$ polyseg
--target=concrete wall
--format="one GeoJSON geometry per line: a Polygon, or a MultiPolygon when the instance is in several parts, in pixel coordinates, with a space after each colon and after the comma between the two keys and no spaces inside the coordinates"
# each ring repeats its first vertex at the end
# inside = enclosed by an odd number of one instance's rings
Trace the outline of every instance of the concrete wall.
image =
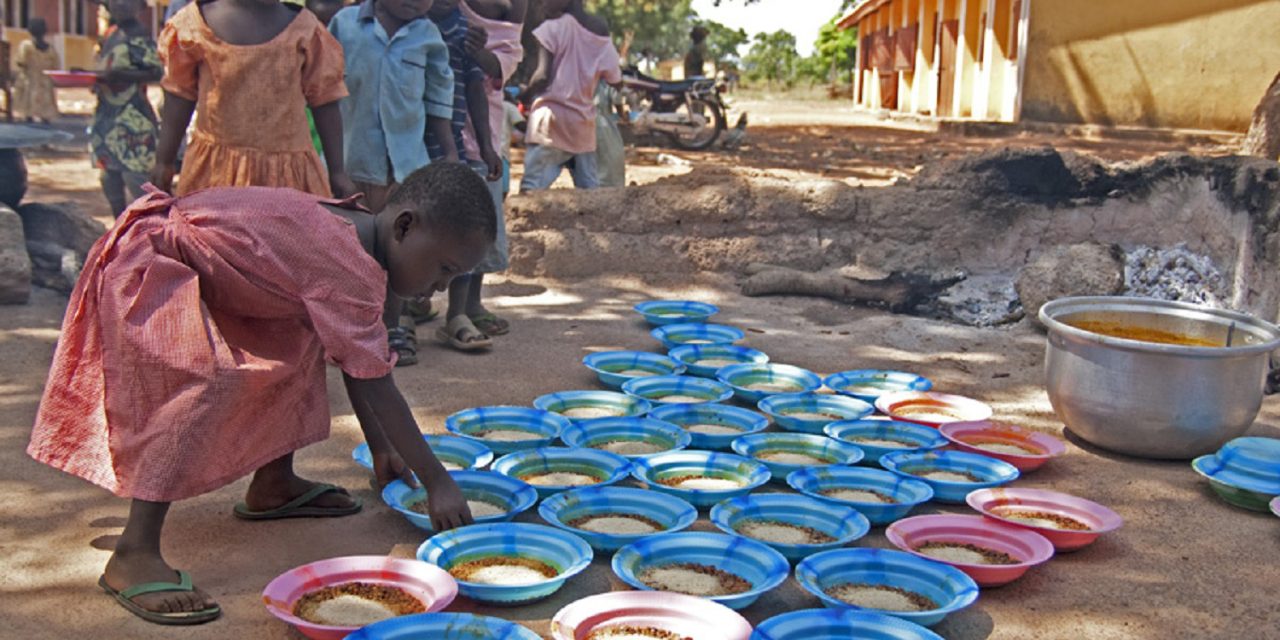
{"type": "Polygon", "coordinates": [[[1280,3],[1276,0],[1031,0],[1021,116],[1026,120],[1246,131],[1251,113],[1280,66],[1280,3]]]}

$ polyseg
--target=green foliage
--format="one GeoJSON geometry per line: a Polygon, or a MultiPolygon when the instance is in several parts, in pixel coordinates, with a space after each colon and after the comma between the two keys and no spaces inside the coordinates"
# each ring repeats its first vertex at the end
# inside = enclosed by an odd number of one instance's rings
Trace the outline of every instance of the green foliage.
{"type": "Polygon", "coordinates": [[[848,29],[839,29],[836,24],[836,19],[832,19],[820,29],[813,55],[806,59],[802,69],[804,75],[815,81],[826,81],[836,83],[843,83],[849,80],[851,74],[856,67],[858,40],[856,28],[848,29]]]}
{"type": "Polygon", "coordinates": [[[627,33],[632,33],[631,53],[638,54],[643,50],[648,50],[651,55],[664,59],[683,56],[689,45],[689,32],[696,20],[696,15],[691,8],[691,0],[588,0],[588,10],[599,15],[608,21],[614,40],[620,47],[627,33]]]}
{"type": "Polygon", "coordinates": [[[780,30],[770,33],[758,33],[754,38],[750,49],[743,61],[748,77],[755,80],[765,80],[771,85],[779,81],[788,86],[794,81],[797,71],[797,64],[801,59],[796,50],[796,41],[794,35],[786,31],[780,30]]]}
{"type": "Polygon", "coordinates": [[[740,48],[751,40],[744,29],[735,30],[714,21],[700,21],[699,23],[709,31],[706,42],[709,58],[719,64],[727,64],[733,66],[739,66],[741,62],[740,48]]]}

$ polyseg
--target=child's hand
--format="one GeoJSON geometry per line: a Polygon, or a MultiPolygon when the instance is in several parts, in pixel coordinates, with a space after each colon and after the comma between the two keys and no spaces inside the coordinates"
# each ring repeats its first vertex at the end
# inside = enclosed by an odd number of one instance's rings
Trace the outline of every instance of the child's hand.
{"type": "Polygon", "coordinates": [[[501,159],[493,150],[490,144],[482,145],[481,156],[488,170],[486,178],[488,182],[494,182],[500,180],[503,174],[503,164],[501,159]]]}
{"type": "Polygon", "coordinates": [[[349,197],[357,193],[357,188],[348,175],[344,172],[335,172],[330,174],[330,184],[334,197],[340,199],[349,197]]]}
{"type": "Polygon", "coordinates": [[[393,481],[399,479],[411,488],[417,488],[419,484],[411,469],[406,465],[401,456],[393,451],[382,453],[373,453],[371,457],[375,476],[378,487],[382,488],[393,481]]]}
{"type": "Polygon", "coordinates": [[[173,179],[176,173],[176,166],[172,164],[167,164],[157,163],[153,168],[149,178],[151,183],[160,190],[166,193],[171,193],[173,179]]]}
{"type": "Polygon", "coordinates": [[[468,55],[475,56],[479,51],[484,51],[487,43],[487,33],[484,28],[478,25],[473,24],[468,26],[465,41],[465,50],[468,55]]]}
{"type": "Polygon", "coordinates": [[[472,524],[474,521],[465,498],[460,489],[450,476],[445,473],[442,477],[427,484],[428,509],[433,528],[438,532],[472,524]]]}

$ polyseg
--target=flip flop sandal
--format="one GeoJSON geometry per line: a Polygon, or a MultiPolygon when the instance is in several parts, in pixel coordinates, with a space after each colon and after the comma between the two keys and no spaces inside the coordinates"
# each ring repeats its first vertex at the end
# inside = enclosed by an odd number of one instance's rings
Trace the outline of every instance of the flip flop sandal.
{"type": "Polygon", "coordinates": [[[466,315],[458,315],[451,319],[444,328],[438,329],[436,333],[437,339],[461,351],[468,352],[486,349],[492,346],[492,339],[487,335],[479,330],[466,315]],[[478,339],[466,340],[467,336],[479,337],[478,339]]]}
{"type": "Polygon", "coordinates": [[[359,498],[352,496],[353,504],[348,507],[325,507],[309,505],[318,497],[331,493],[346,493],[344,489],[333,484],[321,483],[282,506],[273,509],[261,511],[251,511],[244,502],[236,504],[233,510],[234,515],[240,519],[257,521],[304,517],[339,517],[352,515],[362,510],[362,503],[359,498]]]}
{"type": "Polygon", "coordinates": [[[405,302],[403,310],[405,315],[411,318],[415,325],[419,325],[431,322],[439,316],[439,311],[433,308],[430,300],[423,301],[417,300],[410,300],[405,302]]]}
{"type": "Polygon", "coordinates": [[[179,582],[151,582],[139,584],[117,591],[108,585],[104,576],[99,577],[98,585],[124,608],[135,615],[149,622],[162,625],[192,625],[205,623],[217,619],[222,613],[220,606],[216,605],[199,611],[189,612],[159,612],[146,609],[134,602],[133,598],[146,594],[170,592],[184,592],[189,593],[195,591],[190,575],[186,572],[178,570],[179,582]]]}
{"type": "Polygon", "coordinates": [[[405,327],[396,327],[388,330],[388,347],[398,355],[396,367],[416,365],[418,361],[417,348],[417,341],[413,331],[405,327]]]}
{"type": "Polygon", "coordinates": [[[492,313],[486,313],[470,317],[474,325],[482,332],[489,336],[500,336],[508,334],[510,330],[510,323],[506,320],[499,317],[492,313]]]}

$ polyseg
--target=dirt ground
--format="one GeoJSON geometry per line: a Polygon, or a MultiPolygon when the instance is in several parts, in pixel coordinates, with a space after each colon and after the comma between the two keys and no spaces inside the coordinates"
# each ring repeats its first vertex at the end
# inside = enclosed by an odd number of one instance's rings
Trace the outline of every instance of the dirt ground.
{"type": "MultiPolygon", "coordinates": [[[[417,367],[398,369],[395,375],[426,432],[442,432],[446,415],[475,405],[528,404],[535,396],[558,390],[599,388],[580,358],[591,351],[622,348],[652,350],[657,346],[629,306],[648,297],[678,295],[714,302],[724,309],[720,320],[749,329],[747,343],[783,361],[824,373],[862,367],[893,367],[931,376],[938,388],[990,401],[998,417],[1061,434],[1042,387],[1043,336],[1025,324],[1002,330],[980,330],[798,298],[747,299],[736,294],[733,281],[708,279],[653,288],[631,280],[503,282],[489,290],[496,309],[513,320],[514,329],[489,355],[466,355],[428,344],[417,367]]],[[[1058,638],[1280,638],[1280,613],[1273,599],[1280,572],[1270,560],[1280,549],[1280,523],[1273,516],[1242,511],[1221,503],[1185,462],[1140,461],[1099,452],[1071,438],[1068,454],[1017,482],[1017,486],[1049,488],[1095,499],[1123,515],[1126,526],[1078,553],[1060,556],[1009,586],[984,591],[976,605],[947,619],[936,630],[952,640],[1058,638]]],[[[180,634],[133,619],[93,586],[127,513],[125,502],[81,481],[34,463],[24,453],[64,303],[60,296],[41,290],[29,306],[6,308],[0,318],[0,486],[9,498],[0,507],[0,541],[6,569],[0,573],[0,613],[10,637],[172,638],[180,634]]],[[[231,506],[242,497],[246,480],[173,507],[164,552],[224,605],[225,616],[215,623],[181,632],[183,638],[300,638],[263,609],[259,592],[274,576],[294,566],[329,557],[357,554],[410,555],[426,536],[384,505],[368,486],[368,476],[349,457],[361,436],[336,375],[330,377],[333,437],[298,454],[302,473],[347,486],[366,502],[362,514],[342,519],[248,523],[231,517],[231,506]]],[[[547,602],[513,609],[487,609],[459,599],[450,610],[477,611],[514,620],[544,635],[556,610],[586,595],[625,588],[611,573],[604,555],[547,602]]],[[[820,606],[791,580],[743,612],[754,624],[784,611],[820,606]]],[[[1280,399],[1269,398],[1251,434],[1280,437],[1280,399]]],[[[880,527],[856,545],[888,547],[880,527]]],[[[966,508],[929,505],[918,512],[965,512],[966,508]]],[[[694,528],[712,531],[704,517],[694,528]]]]}

